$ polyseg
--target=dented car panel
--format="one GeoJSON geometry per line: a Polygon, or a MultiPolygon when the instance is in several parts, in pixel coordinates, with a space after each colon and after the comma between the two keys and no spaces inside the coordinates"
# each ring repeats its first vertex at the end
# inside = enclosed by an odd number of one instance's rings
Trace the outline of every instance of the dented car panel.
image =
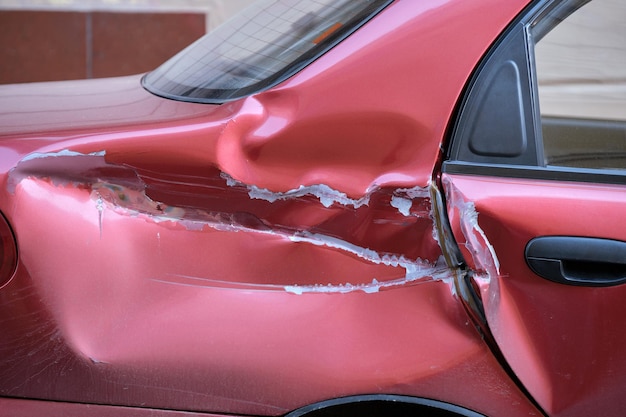
{"type": "Polygon", "coordinates": [[[475,281],[481,292],[489,327],[508,363],[549,415],[575,416],[599,413],[603,415],[620,415],[626,404],[619,388],[625,383],[626,363],[622,354],[626,344],[622,320],[624,309],[622,301],[626,294],[624,286],[588,288],[577,286],[566,286],[548,281],[533,273],[522,256],[526,243],[539,236],[559,236],[602,237],[624,241],[626,237],[620,228],[616,228],[614,220],[621,217],[626,202],[622,186],[498,178],[479,176],[445,175],[443,181],[446,190],[453,229],[465,258],[476,272],[475,281]]]}
{"type": "MultiPolygon", "coordinates": [[[[462,396],[466,388],[455,382],[471,369],[480,385],[495,385],[506,391],[503,407],[524,402],[519,392],[501,370],[452,292],[453,273],[443,265],[423,267],[419,278],[407,278],[408,269],[398,262],[375,261],[336,243],[305,239],[213,220],[182,222],[123,209],[82,187],[31,178],[21,180],[15,191],[14,228],[20,232],[19,247],[38,249],[22,252],[17,274],[4,289],[3,319],[4,396],[233,413],[276,415],[326,398],[372,392],[425,395],[438,398],[462,396]]],[[[466,404],[478,409],[493,408],[485,399],[466,404]]]]}
{"type": "Polygon", "coordinates": [[[24,400],[50,401],[70,411],[77,404],[239,415],[280,415],[327,399],[372,394],[389,394],[433,399],[487,415],[542,415],[487,342],[466,296],[468,275],[481,287],[490,326],[499,343],[517,330],[497,328],[501,267],[482,219],[483,206],[468,204],[452,186],[457,180],[438,181],[445,132],[465,83],[487,48],[528,2],[434,0],[420,2],[396,1],[345,40],[292,77],[271,89],[220,105],[179,102],[154,96],[140,86],[140,75],[115,79],[0,86],[0,209],[10,225],[19,254],[16,271],[0,290],[0,384],[0,406],[16,411],[24,400]],[[448,210],[440,194],[446,191],[448,210]],[[457,240],[465,263],[458,255],[457,240]]]}

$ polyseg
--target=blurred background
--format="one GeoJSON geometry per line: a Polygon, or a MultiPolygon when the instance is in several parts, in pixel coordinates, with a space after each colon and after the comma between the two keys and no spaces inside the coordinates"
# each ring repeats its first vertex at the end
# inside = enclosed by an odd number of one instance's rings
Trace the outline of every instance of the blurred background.
{"type": "Polygon", "coordinates": [[[0,84],[106,77],[143,73],[151,70],[255,0],[0,0],[0,84]]]}

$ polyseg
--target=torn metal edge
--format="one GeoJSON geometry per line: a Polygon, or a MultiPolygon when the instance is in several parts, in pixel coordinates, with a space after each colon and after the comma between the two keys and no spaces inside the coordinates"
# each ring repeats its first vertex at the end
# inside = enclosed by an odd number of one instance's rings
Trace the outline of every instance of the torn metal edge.
{"type": "Polygon", "coordinates": [[[232,187],[237,186],[248,188],[248,194],[251,199],[258,199],[267,201],[271,203],[280,200],[289,200],[302,197],[309,195],[316,197],[324,207],[328,208],[336,203],[342,205],[357,208],[368,205],[370,200],[370,193],[359,199],[350,199],[347,194],[333,189],[325,184],[319,184],[308,186],[301,185],[300,187],[284,192],[273,192],[267,189],[258,187],[254,185],[249,185],[236,180],[226,173],[222,172],[220,175],[226,182],[228,186],[232,187]]]}
{"type": "MultiPolygon", "coordinates": [[[[450,280],[453,275],[443,257],[434,263],[420,259],[412,260],[398,254],[382,253],[356,245],[335,237],[301,231],[290,233],[288,231],[255,229],[238,223],[233,217],[221,214],[196,211],[189,213],[182,208],[170,207],[152,200],[141,190],[129,190],[136,194],[133,198],[124,199],[127,201],[141,199],[141,204],[130,207],[116,200],[123,188],[115,185],[103,183],[93,185],[91,197],[101,220],[103,213],[103,203],[110,209],[120,214],[135,217],[144,217],[157,223],[164,222],[175,222],[190,230],[200,231],[205,227],[220,231],[261,233],[282,237],[296,243],[304,243],[331,248],[353,255],[370,263],[404,268],[405,276],[396,280],[378,282],[375,278],[369,283],[355,285],[348,282],[344,284],[332,285],[315,284],[304,286],[292,285],[282,286],[272,285],[260,286],[256,284],[252,287],[245,285],[249,289],[275,289],[279,287],[293,294],[314,293],[346,293],[354,291],[373,293],[385,288],[395,287],[424,280],[450,280]]],[[[234,287],[244,283],[232,283],[234,287]]]]}

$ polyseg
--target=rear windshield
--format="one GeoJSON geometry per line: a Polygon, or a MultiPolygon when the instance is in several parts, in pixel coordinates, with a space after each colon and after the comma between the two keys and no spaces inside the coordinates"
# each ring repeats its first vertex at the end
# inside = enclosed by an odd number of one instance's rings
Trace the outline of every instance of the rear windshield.
{"type": "Polygon", "coordinates": [[[385,7],[391,0],[260,0],[185,49],[158,68],[144,77],[142,81],[145,88],[154,94],[179,100],[208,103],[221,103],[257,92],[274,85],[295,73],[343,39],[385,7]]]}

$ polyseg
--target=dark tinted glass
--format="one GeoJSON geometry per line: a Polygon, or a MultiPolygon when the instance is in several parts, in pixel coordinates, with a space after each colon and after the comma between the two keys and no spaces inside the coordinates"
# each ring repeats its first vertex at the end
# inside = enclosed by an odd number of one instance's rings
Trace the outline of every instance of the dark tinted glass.
{"type": "Polygon", "coordinates": [[[388,4],[391,0],[261,0],[242,12],[237,16],[203,37],[158,68],[144,77],[143,84],[150,91],[158,95],[188,101],[218,103],[242,97],[273,85],[296,72],[344,38],[388,4]]]}

